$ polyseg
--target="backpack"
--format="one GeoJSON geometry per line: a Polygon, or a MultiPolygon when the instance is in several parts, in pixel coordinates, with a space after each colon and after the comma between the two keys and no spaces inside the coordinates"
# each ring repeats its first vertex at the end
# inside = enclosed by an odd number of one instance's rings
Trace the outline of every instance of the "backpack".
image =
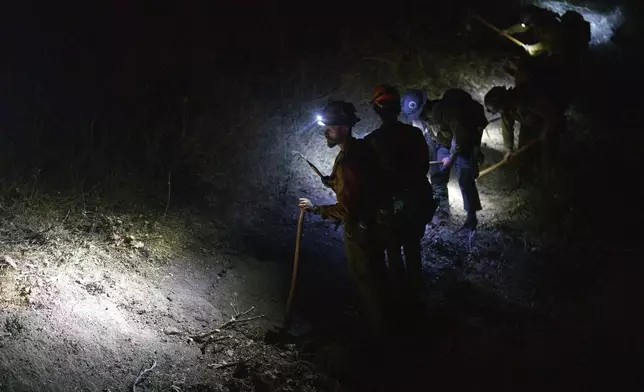
{"type": "Polygon", "coordinates": [[[419,156],[414,148],[417,142],[422,143],[427,148],[426,142],[420,130],[410,125],[398,122],[393,124],[383,125],[377,130],[366,136],[365,140],[371,144],[373,153],[376,157],[377,170],[380,174],[381,198],[382,203],[378,218],[379,223],[395,231],[410,224],[425,223],[430,222],[436,207],[431,186],[424,173],[419,178],[415,161],[411,158],[419,156]]]}
{"type": "Polygon", "coordinates": [[[474,132],[473,137],[474,147],[480,147],[484,128],[488,125],[488,121],[485,115],[485,110],[482,104],[473,99],[471,95],[463,90],[459,89],[448,89],[443,96],[442,101],[448,104],[454,104],[458,107],[462,117],[466,121],[465,125],[474,132]]]}

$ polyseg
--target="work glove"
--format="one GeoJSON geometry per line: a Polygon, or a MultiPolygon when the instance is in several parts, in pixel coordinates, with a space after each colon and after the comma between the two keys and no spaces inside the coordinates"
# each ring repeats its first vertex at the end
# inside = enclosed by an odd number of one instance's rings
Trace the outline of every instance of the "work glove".
{"type": "Polygon", "coordinates": [[[451,169],[452,162],[451,162],[450,158],[446,158],[442,159],[443,164],[440,168],[440,172],[444,174],[445,173],[449,172],[451,169]]]}
{"type": "Polygon", "coordinates": [[[299,208],[303,209],[308,212],[313,212],[315,209],[315,205],[309,199],[305,198],[300,198],[299,201],[299,208]]]}
{"type": "Polygon", "coordinates": [[[543,45],[540,43],[536,43],[538,44],[531,45],[527,45],[526,44],[525,49],[528,54],[533,57],[538,55],[539,54],[544,51],[543,45]]]}

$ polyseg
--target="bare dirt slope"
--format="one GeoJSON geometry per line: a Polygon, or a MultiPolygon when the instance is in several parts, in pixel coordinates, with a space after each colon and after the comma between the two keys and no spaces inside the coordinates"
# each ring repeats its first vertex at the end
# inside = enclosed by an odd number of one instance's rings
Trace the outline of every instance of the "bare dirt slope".
{"type": "Polygon", "coordinates": [[[36,241],[14,240],[4,246],[0,271],[0,391],[113,391],[130,390],[140,370],[156,365],[139,386],[139,390],[233,390],[250,390],[263,387],[273,390],[299,390],[321,380],[309,366],[295,363],[296,353],[287,349],[277,350],[263,343],[264,332],[273,324],[282,321],[284,268],[273,261],[222,253],[202,247],[194,252],[179,240],[179,225],[172,228],[177,231],[170,237],[170,228],[140,230],[125,216],[108,220],[114,222],[107,240],[101,235],[74,235],[69,222],[58,222],[36,241]],[[218,341],[203,348],[203,342],[189,336],[213,330],[242,313],[239,321],[250,318],[249,322],[237,322],[212,334],[218,341]],[[138,237],[155,236],[163,238],[145,242],[134,238],[133,232],[138,237]]]}
{"type": "Polygon", "coordinates": [[[399,322],[421,321],[414,330],[410,325],[405,341],[359,343],[364,333],[342,253],[341,232],[313,217],[307,217],[296,311],[313,331],[297,344],[275,347],[264,342],[265,332],[281,321],[289,280],[297,209],[286,204],[280,216],[260,215],[261,205],[254,209],[256,221],[224,228],[183,213],[153,220],[148,213],[69,212],[46,205],[6,205],[2,213],[0,265],[0,391],[130,391],[140,372],[156,364],[140,383],[137,390],[182,391],[341,391],[414,390],[429,373],[435,385],[496,385],[519,385],[527,375],[542,381],[539,385],[552,387],[593,369],[610,354],[625,354],[634,345],[606,345],[605,332],[625,316],[615,304],[627,297],[622,275],[605,273],[601,281],[595,280],[602,262],[612,254],[595,252],[595,258],[584,255],[583,264],[574,261],[582,255],[560,251],[556,258],[535,234],[533,200],[528,190],[513,190],[511,166],[480,183],[485,211],[476,237],[451,234],[463,219],[458,189],[451,184],[453,220],[447,227],[429,227],[424,240],[424,260],[429,314],[407,314],[399,322]],[[206,346],[195,334],[212,331],[214,342],[206,346]],[[265,316],[218,329],[236,315],[241,319],[265,316]],[[558,369],[569,369],[558,377],[542,377],[558,369]],[[472,374],[471,378],[454,378],[454,371],[472,374]]]}
{"type": "MultiPolygon", "coordinates": [[[[322,374],[333,373],[349,385],[366,376],[352,367],[350,343],[336,334],[361,334],[357,306],[344,261],[341,228],[335,232],[331,226],[312,217],[307,217],[302,256],[303,264],[295,310],[306,327],[327,331],[303,345],[276,348],[264,343],[264,333],[282,320],[290,273],[297,209],[285,207],[284,219],[266,219],[267,227],[248,222],[247,230],[232,231],[180,214],[152,221],[150,213],[72,212],[53,207],[61,204],[43,199],[42,203],[4,205],[0,269],[0,391],[111,391],[130,390],[141,370],[155,366],[139,385],[138,390],[319,390],[340,390],[340,385],[322,374]],[[195,334],[214,330],[236,315],[251,310],[239,319],[264,316],[245,323],[237,323],[212,334],[217,341],[203,349],[203,341],[193,339],[195,334]]],[[[502,250],[515,249],[514,243],[506,244],[502,235],[484,223],[477,241],[449,234],[462,217],[458,189],[451,184],[455,222],[447,229],[429,228],[425,242],[425,265],[428,282],[428,298],[439,298],[458,280],[472,281],[516,300],[532,289],[521,282],[514,293],[503,287],[507,274],[518,265],[510,262],[502,250]]],[[[481,219],[485,222],[497,212],[510,211],[484,198],[487,212],[481,219]]],[[[500,195],[483,185],[483,194],[500,195]]]]}
{"type": "MultiPolygon", "coordinates": [[[[400,321],[408,333],[401,341],[365,342],[360,313],[343,255],[342,232],[315,217],[306,217],[301,272],[295,306],[304,339],[278,348],[264,342],[265,333],[282,319],[291,270],[298,195],[332,201],[321,185],[295,175],[292,194],[279,201],[269,200],[264,204],[229,206],[235,217],[177,211],[166,216],[148,211],[93,208],[31,194],[14,199],[3,199],[0,214],[0,391],[130,391],[141,371],[156,365],[139,383],[137,390],[184,391],[342,391],[414,390],[429,374],[434,385],[468,386],[477,385],[520,385],[527,376],[539,381],[541,387],[559,386],[604,366],[606,358],[625,357],[635,351],[638,322],[627,321],[629,301],[642,299],[637,265],[624,266],[622,251],[595,243],[596,248],[557,247],[567,236],[545,243],[540,212],[545,198],[533,188],[516,188],[514,168],[510,165],[479,181],[483,207],[476,236],[452,233],[464,219],[460,194],[454,177],[449,185],[453,219],[447,227],[429,227],[423,242],[428,314],[404,314],[400,321]],[[237,315],[239,319],[254,318],[218,329],[237,315]],[[217,340],[203,347],[208,335],[217,340]],[[602,268],[608,259],[616,269],[602,268]],[[453,377],[466,370],[470,378],[453,377]],[[200,340],[194,335],[212,331],[200,340]]],[[[587,215],[570,192],[578,185],[572,179],[553,200],[548,212],[562,211],[554,229],[571,236],[581,233],[568,227],[574,208],[587,215]]],[[[498,129],[492,126],[487,137],[486,166],[500,158],[498,129]]],[[[574,147],[574,133],[562,136],[561,149],[574,147]]]]}
{"type": "MultiPolygon", "coordinates": [[[[156,360],[158,364],[153,385],[181,384],[185,380],[216,380],[218,372],[206,369],[216,358],[205,358],[196,343],[189,342],[186,334],[211,329],[231,316],[232,311],[228,303],[234,299],[232,293],[244,290],[240,306],[256,306],[255,314],[275,314],[270,292],[244,270],[247,263],[235,263],[242,268],[231,268],[230,260],[221,260],[217,269],[183,263],[162,268],[140,265],[138,274],[109,267],[91,261],[85,263],[86,272],[57,268],[26,267],[28,271],[15,273],[15,278],[31,277],[39,282],[28,298],[35,308],[4,311],[2,317],[5,333],[12,333],[3,337],[2,368],[6,370],[3,387],[9,390],[121,390],[132,383],[142,365],[148,367],[156,360]]],[[[232,352],[221,359],[229,361],[240,360],[241,352],[232,352]]],[[[251,340],[242,336],[244,344],[252,344],[251,340]]]]}

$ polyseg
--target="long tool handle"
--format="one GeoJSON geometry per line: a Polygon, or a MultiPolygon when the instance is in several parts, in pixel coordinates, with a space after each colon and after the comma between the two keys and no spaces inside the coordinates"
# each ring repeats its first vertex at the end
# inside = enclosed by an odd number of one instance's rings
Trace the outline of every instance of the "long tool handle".
{"type": "Polygon", "coordinates": [[[503,36],[527,51],[527,45],[522,42],[509,34],[506,33],[492,24],[487,21],[480,16],[476,14],[473,14],[472,16],[491,29],[497,33],[503,36]]]}
{"type": "Polygon", "coordinates": [[[500,167],[504,166],[507,162],[506,160],[502,160],[480,172],[478,177],[477,180],[479,180],[483,177],[494,171],[500,167]]]}
{"type": "Polygon", "coordinates": [[[287,329],[290,325],[292,314],[292,305],[294,298],[295,291],[298,273],[299,261],[301,239],[303,230],[303,224],[304,218],[306,211],[303,209],[301,209],[298,221],[296,242],[291,283],[288,299],[287,298],[286,312],[284,324],[284,328],[287,329]]]}
{"type": "MultiPolygon", "coordinates": [[[[502,160],[487,168],[479,173],[478,180],[494,171],[508,163],[508,160],[502,160]]],[[[541,139],[536,139],[525,145],[512,154],[513,159],[535,145],[540,143],[541,139]]]]}
{"type": "Polygon", "coordinates": [[[320,178],[323,178],[324,176],[316,166],[307,159],[305,159],[306,162],[312,169],[320,178]]]}
{"type": "Polygon", "coordinates": [[[293,153],[298,156],[306,162],[317,175],[321,178],[325,177],[324,176],[318,168],[302,154],[300,152],[296,151],[293,152],[293,153]]]}
{"type": "Polygon", "coordinates": [[[430,166],[441,165],[444,163],[441,161],[431,161],[429,162],[430,166]]]}

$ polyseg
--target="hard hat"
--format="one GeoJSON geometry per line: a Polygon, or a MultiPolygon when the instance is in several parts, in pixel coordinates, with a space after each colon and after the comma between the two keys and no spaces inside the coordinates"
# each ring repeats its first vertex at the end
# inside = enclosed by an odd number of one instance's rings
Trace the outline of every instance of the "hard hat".
{"type": "Polygon", "coordinates": [[[427,95],[425,91],[416,89],[412,89],[405,93],[402,98],[401,104],[403,113],[408,120],[412,121],[419,120],[422,111],[424,106],[428,100],[427,95]]]}
{"type": "Polygon", "coordinates": [[[374,92],[371,102],[371,104],[374,104],[381,108],[395,104],[396,105],[400,105],[400,94],[392,85],[384,84],[377,87],[374,92]]]}
{"type": "Polygon", "coordinates": [[[447,90],[443,93],[442,100],[447,101],[466,102],[472,99],[471,95],[465,91],[461,89],[457,88],[451,88],[447,90]]]}
{"type": "Polygon", "coordinates": [[[531,25],[532,23],[536,22],[536,20],[543,11],[542,9],[534,5],[527,5],[522,8],[520,15],[520,20],[523,24],[527,25],[531,25]]]}
{"type": "Polygon", "coordinates": [[[495,86],[486,94],[484,98],[484,102],[486,109],[490,112],[494,113],[498,113],[502,107],[508,92],[508,90],[504,87],[499,86],[495,86]]]}
{"type": "Polygon", "coordinates": [[[353,127],[360,120],[356,115],[356,108],[352,103],[343,101],[332,101],[327,104],[322,113],[322,123],[326,126],[330,126],[341,125],[349,127],[353,127]]]}

